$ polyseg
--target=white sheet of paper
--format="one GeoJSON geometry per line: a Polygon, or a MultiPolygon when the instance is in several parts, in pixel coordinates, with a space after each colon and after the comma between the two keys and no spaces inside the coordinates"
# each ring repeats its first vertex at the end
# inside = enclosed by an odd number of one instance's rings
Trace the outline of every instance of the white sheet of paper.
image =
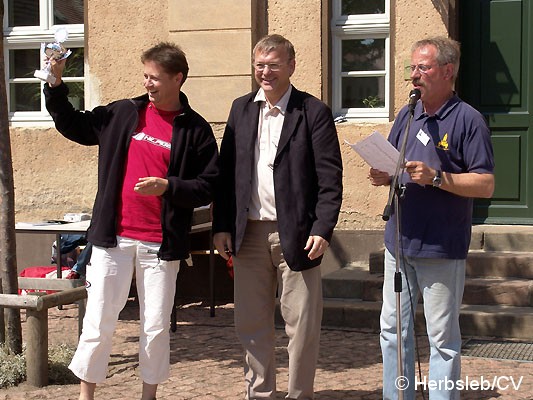
{"type": "Polygon", "coordinates": [[[378,132],[376,131],[366,138],[354,144],[345,141],[355,151],[373,168],[381,171],[388,172],[391,176],[395,174],[399,155],[399,151],[378,132]]]}

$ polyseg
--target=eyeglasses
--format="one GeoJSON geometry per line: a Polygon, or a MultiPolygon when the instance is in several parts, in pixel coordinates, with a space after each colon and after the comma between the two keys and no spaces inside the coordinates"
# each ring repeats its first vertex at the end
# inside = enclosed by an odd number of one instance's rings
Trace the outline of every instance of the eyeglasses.
{"type": "Polygon", "coordinates": [[[408,73],[412,73],[416,71],[417,69],[420,73],[424,74],[427,74],[429,70],[430,70],[435,66],[420,64],[416,65],[410,65],[405,67],[406,72],[408,73]]]}
{"type": "Polygon", "coordinates": [[[255,69],[255,70],[260,72],[264,71],[267,66],[272,72],[276,72],[280,70],[282,68],[283,64],[273,63],[254,63],[252,64],[255,69]]]}

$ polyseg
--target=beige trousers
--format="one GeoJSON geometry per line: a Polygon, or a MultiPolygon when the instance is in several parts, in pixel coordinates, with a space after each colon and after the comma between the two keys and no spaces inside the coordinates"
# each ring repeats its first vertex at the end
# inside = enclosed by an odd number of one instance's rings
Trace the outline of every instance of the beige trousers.
{"type": "Polygon", "coordinates": [[[288,348],[289,362],[288,399],[313,399],[313,387],[318,356],[323,305],[320,266],[301,272],[291,271],[283,258],[276,222],[264,222],[248,221],[245,237],[238,255],[233,257],[235,277],[235,323],[237,335],[245,350],[245,379],[247,400],[276,398],[275,328],[274,323],[276,292],[280,295],[281,313],[285,322],[285,329],[289,339],[288,348]]]}

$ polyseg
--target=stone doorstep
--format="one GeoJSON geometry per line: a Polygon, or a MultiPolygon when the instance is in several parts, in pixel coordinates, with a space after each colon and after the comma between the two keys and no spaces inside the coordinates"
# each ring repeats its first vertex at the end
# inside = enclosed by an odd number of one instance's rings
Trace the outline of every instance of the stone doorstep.
{"type": "MultiPolygon", "coordinates": [[[[466,275],[470,277],[511,277],[527,279],[533,279],[533,252],[486,251],[478,250],[470,250],[467,258],[466,275]]],[[[384,253],[380,252],[374,252],[369,255],[369,260],[368,268],[371,274],[383,274],[384,253]]]]}
{"type": "Polygon", "coordinates": [[[351,263],[345,267],[323,276],[322,278],[323,296],[327,298],[365,299],[366,300],[381,300],[381,292],[383,280],[382,275],[369,274],[368,270],[368,266],[363,263],[351,263]],[[377,298],[372,293],[380,293],[377,298]]]}
{"type": "MultiPolygon", "coordinates": [[[[529,280],[533,279],[533,255],[531,243],[533,243],[533,226],[495,226],[481,225],[473,227],[471,248],[467,261],[467,280],[465,284],[465,301],[461,308],[461,328],[463,336],[494,337],[531,340],[533,329],[533,293],[533,285],[529,280]],[[504,306],[500,303],[511,303],[504,306]],[[530,305],[525,307],[519,304],[530,305]]],[[[379,321],[383,275],[383,265],[384,253],[378,249],[367,251],[368,261],[351,263],[338,270],[331,268],[323,277],[324,305],[323,326],[354,328],[379,332],[379,321]]],[[[421,304],[417,308],[417,332],[425,332],[425,324],[421,304]]]]}
{"type": "MultiPolygon", "coordinates": [[[[497,278],[467,278],[465,284],[465,288],[463,296],[463,304],[503,305],[521,307],[533,307],[533,281],[529,279],[497,278]]],[[[533,309],[530,311],[533,313],[533,309]]]]}
{"type": "Polygon", "coordinates": [[[472,234],[471,249],[490,251],[510,251],[527,252],[532,250],[533,234],[533,225],[476,225],[472,227],[472,234]]]}
{"type": "Polygon", "coordinates": [[[488,337],[492,336],[496,337],[522,339],[531,340],[531,332],[533,332],[533,314],[530,307],[517,307],[497,305],[462,305],[461,310],[460,324],[463,336],[481,336],[488,337]]]}
{"type": "Polygon", "coordinates": [[[528,252],[488,251],[471,250],[468,255],[467,262],[467,276],[476,277],[511,277],[527,279],[533,279],[533,252],[529,251],[528,252]]]}
{"type": "MultiPolygon", "coordinates": [[[[462,336],[509,338],[531,340],[531,332],[533,332],[533,314],[530,307],[512,307],[496,305],[462,305],[460,320],[462,336]]],[[[379,333],[379,319],[381,307],[381,302],[370,302],[358,300],[334,299],[325,299],[322,326],[339,327],[368,330],[379,333]]],[[[422,307],[420,304],[417,309],[417,319],[416,328],[417,332],[425,332],[425,324],[422,307]]]]}
{"type": "MultiPolygon", "coordinates": [[[[511,278],[466,278],[463,300],[463,304],[502,305],[522,307],[533,306],[533,281],[529,279],[511,278]]],[[[324,298],[359,299],[365,301],[381,301],[382,295],[383,275],[368,273],[368,267],[361,263],[352,263],[341,269],[324,276],[322,282],[324,298]]]]}
{"type": "Polygon", "coordinates": [[[533,234],[531,226],[529,226],[526,231],[502,232],[484,232],[483,250],[488,251],[514,251],[527,252],[532,250],[533,234]]]}

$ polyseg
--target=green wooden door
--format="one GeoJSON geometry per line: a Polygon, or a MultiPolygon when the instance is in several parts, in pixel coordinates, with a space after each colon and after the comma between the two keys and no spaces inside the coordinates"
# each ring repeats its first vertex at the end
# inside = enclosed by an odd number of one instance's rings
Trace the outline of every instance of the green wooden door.
{"type": "Polygon", "coordinates": [[[492,200],[475,200],[474,218],[476,222],[510,224],[533,224],[533,158],[532,81],[533,63],[530,52],[532,30],[529,23],[532,19],[531,0],[462,0],[458,2],[459,12],[460,40],[462,44],[462,56],[458,87],[460,97],[478,109],[486,118],[492,133],[496,166],[496,187],[492,200]]]}

